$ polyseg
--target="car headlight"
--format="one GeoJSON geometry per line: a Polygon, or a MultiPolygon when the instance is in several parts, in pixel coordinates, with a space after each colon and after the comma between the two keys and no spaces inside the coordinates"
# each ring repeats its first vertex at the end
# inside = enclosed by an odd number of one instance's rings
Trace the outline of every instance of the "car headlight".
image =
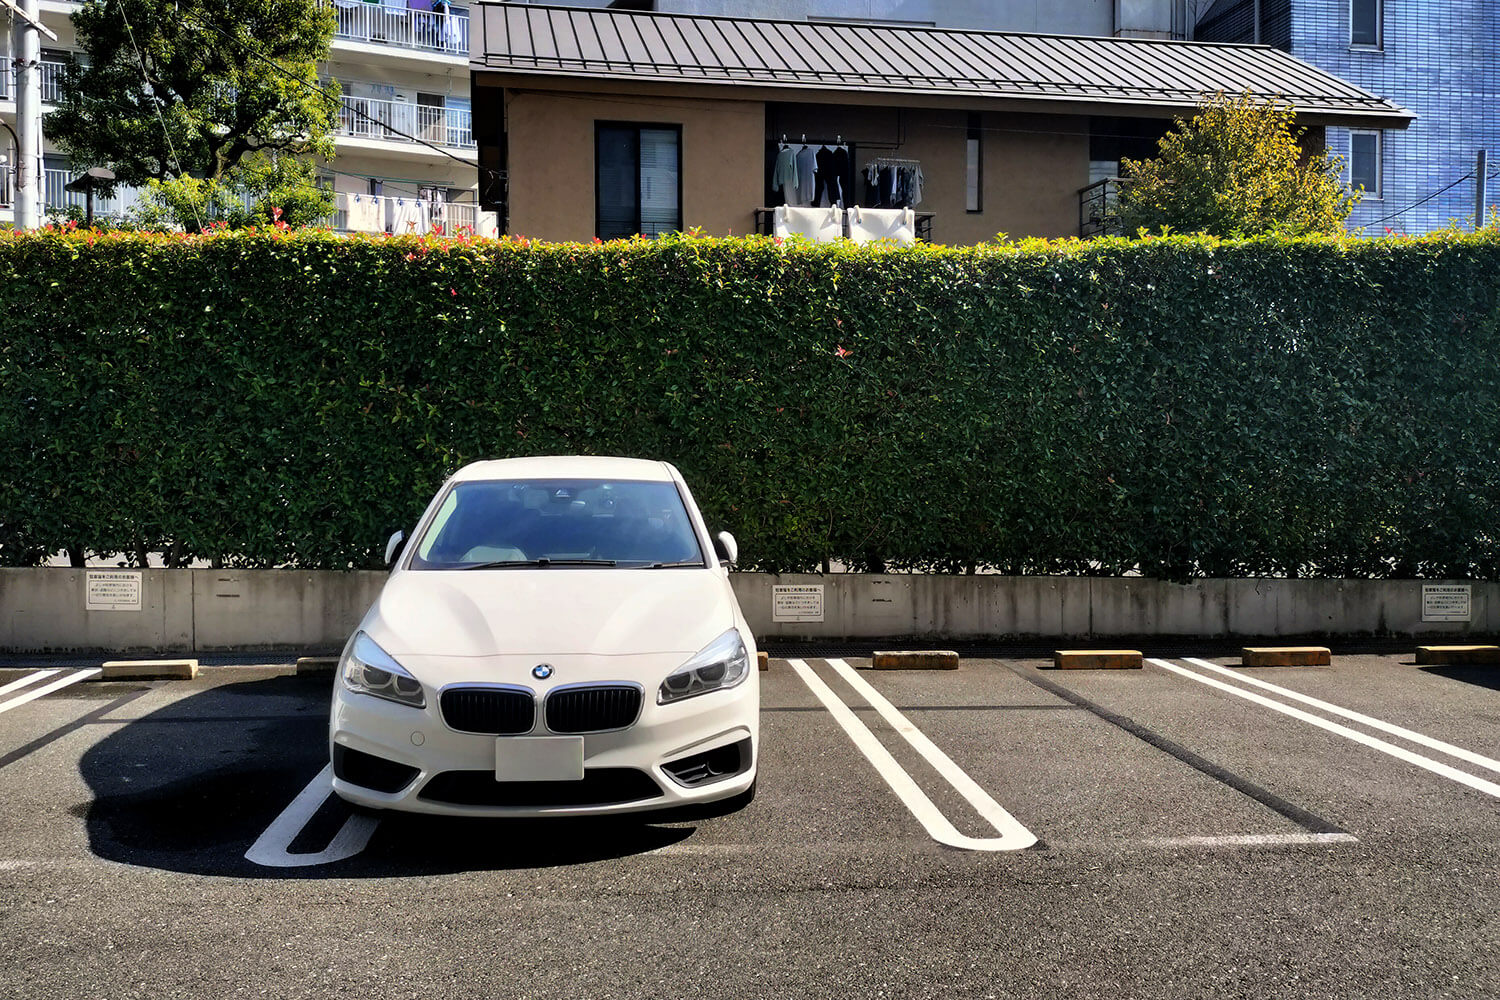
{"type": "Polygon", "coordinates": [[[737,630],[729,629],[668,676],[659,687],[657,704],[665,704],[718,690],[731,688],[743,682],[749,674],[749,657],[747,649],[737,630]]]}
{"type": "Polygon", "coordinates": [[[426,707],[421,683],[366,634],[359,631],[345,653],[339,670],[347,690],[367,694],[417,708],[426,707]]]}

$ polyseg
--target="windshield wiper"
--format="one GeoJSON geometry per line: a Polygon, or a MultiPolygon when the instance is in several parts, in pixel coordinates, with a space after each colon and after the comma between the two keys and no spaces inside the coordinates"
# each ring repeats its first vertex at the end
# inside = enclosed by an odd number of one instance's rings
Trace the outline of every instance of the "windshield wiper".
{"type": "Polygon", "coordinates": [[[615,559],[595,559],[567,558],[551,559],[543,557],[529,560],[496,560],[460,567],[465,570],[504,568],[520,568],[524,567],[545,568],[560,566],[597,566],[612,567],[618,565],[615,559]]]}
{"type": "Polygon", "coordinates": [[[683,560],[685,561],[665,562],[655,562],[641,568],[659,569],[664,568],[703,568],[705,565],[702,560],[683,560]]]}

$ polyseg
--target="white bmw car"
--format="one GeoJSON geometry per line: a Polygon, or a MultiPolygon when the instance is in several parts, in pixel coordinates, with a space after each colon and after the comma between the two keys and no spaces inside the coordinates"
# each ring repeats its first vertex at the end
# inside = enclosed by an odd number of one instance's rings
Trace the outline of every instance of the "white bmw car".
{"type": "MultiPolygon", "coordinates": [[[[756,776],[759,698],[755,642],[728,582],[728,566],[737,556],[732,535],[711,537],[680,473],[667,463],[620,458],[554,457],[478,462],[459,471],[438,492],[397,559],[383,591],[343,650],[331,703],[330,746],[336,794],[360,806],[432,813],[516,816],[623,813],[753,797],[756,776]]],[[[388,560],[404,539],[399,532],[388,545],[388,560]]]]}

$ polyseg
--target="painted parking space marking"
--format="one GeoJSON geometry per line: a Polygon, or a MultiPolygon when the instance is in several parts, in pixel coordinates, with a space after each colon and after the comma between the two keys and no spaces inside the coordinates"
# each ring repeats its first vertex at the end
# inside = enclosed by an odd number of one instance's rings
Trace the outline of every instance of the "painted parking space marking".
{"type": "Polygon", "coordinates": [[[332,765],[326,765],[267,828],[245,853],[245,858],[255,864],[266,867],[287,868],[327,864],[348,859],[363,851],[379,824],[378,817],[361,813],[351,813],[324,850],[313,853],[289,854],[291,844],[332,793],[332,765]]]}
{"type": "Polygon", "coordinates": [[[1358,839],[1349,833],[1323,833],[1305,832],[1296,833],[1191,836],[1173,837],[1148,837],[1143,841],[1147,846],[1169,848],[1180,847],[1203,848],[1232,847],[1263,847],[1330,844],[1337,843],[1357,843],[1358,839]]]}
{"type": "Polygon", "coordinates": [[[44,679],[59,673],[59,668],[41,670],[34,672],[0,687],[0,695],[4,695],[21,688],[27,687],[44,679]]]}
{"type": "Polygon", "coordinates": [[[977,838],[960,833],[864,723],[802,659],[788,659],[788,664],[829,712],[926,831],[938,843],[965,850],[994,852],[1020,850],[1037,844],[1037,838],[1009,814],[896,709],[840,659],[827,661],[846,681],[854,674],[855,688],[997,831],[999,837],[977,838]]]}
{"type": "Polygon", "coordinates": [[[1185,658],[1187,663],[1206,669],[1241,682],[1311,706],[1329,714],[1333,714],[1448,755],[1494,772],[1500,773],[1500,761],[1402,727],[1341,707],[1221,666],[1202,659],[1185,658]]]}
{"type": "Polygon", "coordinates": [[[1343,725],[1170,662],[1152,657],[1148,662],[1158,667],[1304,722],[1434,773],[1493,797],[1500,798],[1500,785],[1464,772],[1449,765],[1343,725]]]}
{"type": "Polygon", "coordinates": [[[101,668],[90,668],[85,670],[70,671],[64,676],[45,684],[41,687],[28,690],[6,701],[0,703],[0,714],[71,685],[101,674],[101,668]]]}

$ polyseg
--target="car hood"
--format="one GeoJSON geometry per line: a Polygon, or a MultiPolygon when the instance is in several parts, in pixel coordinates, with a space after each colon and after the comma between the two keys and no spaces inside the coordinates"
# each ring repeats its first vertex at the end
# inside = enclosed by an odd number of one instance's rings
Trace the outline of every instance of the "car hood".
{"type": "Polygon", "coordinates": [[[692,655],[736,623],[734,599],[727,579],[710,569],[607,570],[552,568],[455,571],[407,571],[392,576],[366,618],[364,628],[391,655],[487,657],[509,655],[546,656],[615,656],[649,654],[692,655]]]}

